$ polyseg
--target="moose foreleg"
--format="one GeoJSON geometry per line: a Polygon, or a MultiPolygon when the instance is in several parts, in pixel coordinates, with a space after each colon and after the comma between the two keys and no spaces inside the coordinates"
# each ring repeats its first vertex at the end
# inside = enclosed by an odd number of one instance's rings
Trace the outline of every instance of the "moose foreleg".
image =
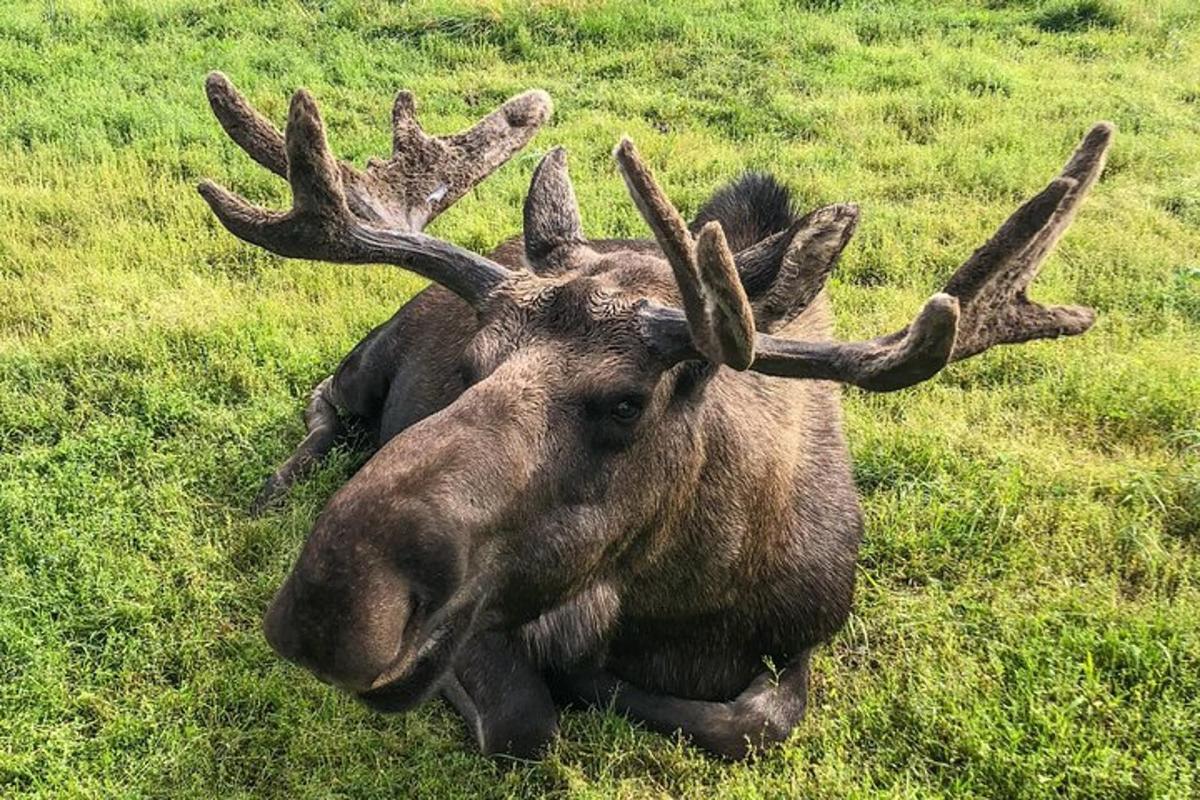
{"type": "Polygon", "coordinates": [[[329,452],[342,430],[337,410],[330,396],[333,379],[332,374],[319,383],[314,389],[304,413],[307,434],[288,459],[267,479],[249,508],[251,515],[257,516],[281,496],[303,475],[318,464],[329,452]]]}
{"type": "Polygon", "coordinates": [[[811,649],[807,650],[780,672],[764,672],[739,695],[728,703],[685,699],[644,691],[603,672],[572,675],[562,679],[554,685],[562,699],[614,710],[658,733],[669,735],[679,732],[697,746],[725,759],[742,760],[773,745],[783,742],[805,714],[811,649]]]}
{"type": "Polygon", "coordinates": [[[462,717],[484,755],[499,755],[528,759],[540,756],[558,733],[558,714],[544,679],[528,660],[503,633],[484,633],[467,642],[456,658],[453,671],[442,686],[442,694],[462,717]]]}

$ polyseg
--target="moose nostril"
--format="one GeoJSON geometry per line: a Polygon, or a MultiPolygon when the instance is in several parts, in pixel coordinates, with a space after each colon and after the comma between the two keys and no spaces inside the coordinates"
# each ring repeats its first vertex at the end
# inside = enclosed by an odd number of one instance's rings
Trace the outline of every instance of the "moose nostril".
{"type": "Polygon", "coordinates": [[[419,638],[419,627],[424,624],[430,604],[422,590],[390,572],[379,573],[369,586],[371,602],[348,602],[343,587],[309,582],[293,573],[278,590],[263,618],[262,631],[270,647],[282,658],[306,669],[324,682],[352,692],[364,691],[396,660],[404,647],[419,638]]]}
{"type": "Polygon", "coordinates": [[[408,612],[408,617],[405,624],[404,631],[405,637],[413,630],[415,623],[417,623],[422,615],[423,603],[421,595],[414,591],[409,593],[407,614],[408,612]]]}

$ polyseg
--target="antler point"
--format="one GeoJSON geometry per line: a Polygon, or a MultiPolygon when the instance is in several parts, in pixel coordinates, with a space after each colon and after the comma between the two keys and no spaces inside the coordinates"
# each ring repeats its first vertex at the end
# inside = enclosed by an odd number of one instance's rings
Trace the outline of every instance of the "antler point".
{"type": "Polygon", "coordinates": [[[294,93],[290,104],[287,128],[287,138],[290,148],[293,137],[299,134],[301,138],[296,141],[324,137],[324,128],[318,106],[313,96],[307,89],[301,88],[294,93]]]}
{"type": "Polygon", "coordinates": [[[291,101],[291,110],[295,110],[299,107],[309,107],[314,111],[316,105],[314,97],[307,88],[301,87],[294,92],[291,101]]]}
{"type": "Polygon", "coordinates": [[[415,94],[409,90],[405,89],[398,90],[393,103],[393,122],[398,121],[401,119],[411,119],[415,114],[417,104],[415,94]]]}
{"type": "Polygon", "coordinates": [[[215,209],[218,205],[223,204],[231,193],[222,186],[211,179],[205,178],[200,181],[197,185],[197,192],[215,209]]]}
{"type": "Polygon", "coordinates": [[[521,127],[540,125],[553,114],[553,102],[550,95],[546,91],[539,89],[535,89],[524,92],[512,99],[510,109],[514,114],[510,113],[507,117],[510,124],[521,127]]]}

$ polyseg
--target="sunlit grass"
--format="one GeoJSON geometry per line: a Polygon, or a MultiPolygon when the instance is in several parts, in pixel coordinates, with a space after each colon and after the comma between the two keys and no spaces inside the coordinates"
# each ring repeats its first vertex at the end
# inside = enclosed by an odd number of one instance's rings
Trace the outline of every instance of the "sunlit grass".
{"type": "Polygon", "coordinates": [[[798,796],[1193,797],[1200,791],[1200,13],[1193,3],[1096,0],[913,2],[583,2],[257,2],[59,0],[6,3],[0,17],[0,794],[333,797],[794,797],[798,796]],[[881,397],[847,392],[847,424],[869,521],[854,619],[817,661],[810,716],[787,747],[754,765],[726,766],[608,715],[568,715],[559,747],[540,765],[494,764],[475,755],[458,722],[437,705],[395,719],[371,714],[273,657],[256,629],[261,612],[324,500],[359,460],[343,452],[266,520],[243,513],[263,477],[299,438],[301,398],[370,327],[384,319],[422,284],[397,270],[285,262],[243,245],[217,226],[192,186],[210,175],[265,203],[286,203],[286,190],[227,141],[204,104],[202,77],[219,67],[278,121],[299,84],[319,97],[337,151],[358,162],[387,149],[390,94],[402,85],[417,92],[427,128],[456,130],[509,95],[536,85],[555,96],[556,116],[528,149],[435,223],[437,234],[483,251],[517,231],[528,175],[546,148],[566,144],[589,235],[645,235],[608,156],[621,133],[633,134],[682,209],[693,211],[714,187],[746,168],[775,170],[806,206],[852,199],[864,218],[833,283],[840,334],[864,337],[895,328],[1018,203],[1047,182],[1092,121],[1110,118],[1120,129],[1107,172],[1035,289],[1039,299],[1094,304],[1101,320],[1086,338],[996,350],[911,391],[881,397]]]}

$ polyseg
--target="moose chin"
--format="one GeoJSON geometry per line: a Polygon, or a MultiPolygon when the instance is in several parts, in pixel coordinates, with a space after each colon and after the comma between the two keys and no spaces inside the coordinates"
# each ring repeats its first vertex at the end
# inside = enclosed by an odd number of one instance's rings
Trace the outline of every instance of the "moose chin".
{"type": "Polygon", "coordinates": [[[1090,308],[1040,306],[1026,290],[1103,169],[1114,128],[1105,122],[1092,127],[1059,176],[1010,216],[901,330],[864,341],[836,341],[825,283],[859,220],[857,206],[838,203],[799,215],[784,187],[769,175],[747,174],[714,193],[689,224],[676,210],[629,139],[616,146],[615,163],[653,239],[591,241],[585,236],[563,149],[550,149],[534,172],[524,206],[524,232],[484,257],[422,232],[428,223],[528,143],[550,114],[550,98],[536,90],[514,97],[464,133],[431,137],[416,122],[413,96],[400,92],[393,113],[393,154],[359,170],[332,157],[314,100],[302,89],[292,100],[285,134],[256,112],[222,75],[213,73],[206,84],[211,106],[226,131],[255,161],[290,182],[294,204],[286,213],[261,209],[208,181],[199,190],[218,218],[235,236],[280,255],[341,263],[395,265],[433,282],[363,339],[313,392],[304,415],[308,434],[255,499],[255,513],[272,505],[351,428],[366,432],[373,456],[329,500],[264,618],[266,639],[281,656],[382,711],[404,711],[439,693],[461,714],[483,752],[535,756],[555,738],[560,707],[600,705],[726,758],[739,759],[786,739],[805,714],[811,654],[842,627],[850,610],[862,520],[840,416],[840,384],[891,392],[928,380],[949,364],[1001,345],[1084,333],[1095,320],[1090,308]]]}

